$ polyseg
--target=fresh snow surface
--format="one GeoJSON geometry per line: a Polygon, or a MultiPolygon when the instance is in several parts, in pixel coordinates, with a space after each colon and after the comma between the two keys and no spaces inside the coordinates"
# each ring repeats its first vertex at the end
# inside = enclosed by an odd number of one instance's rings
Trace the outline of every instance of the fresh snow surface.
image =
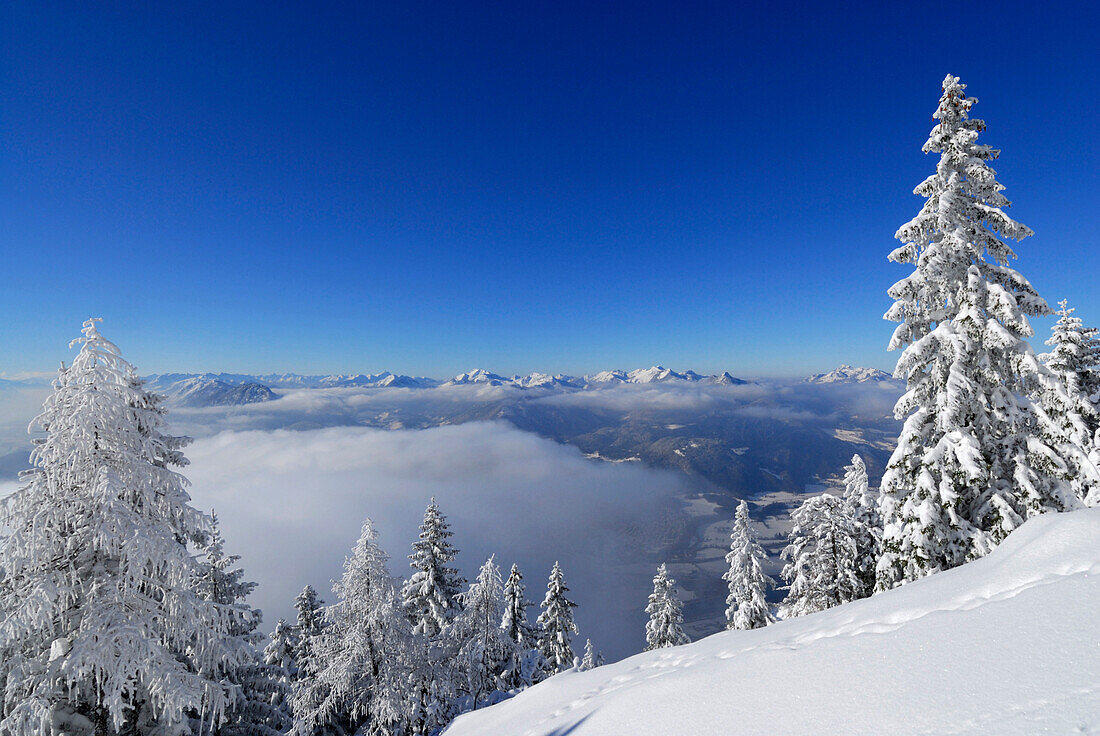
{"type": "Polygon", "coordinates": [[[500,704],[457,718],[445,736],[612,736],[740,734],[1084,734],[1100,732],[1100,549],[1100,508],[1035,518],[1018,529],[988,557],[867,599],[756,630],[722,632],[689,645],[644,653],[589,672],[564,672],[500,704]]]}
{"type": "Polygon", "coordinates": [[[845,364],[829,372],[810,376],[806,381],[810,383],[859,383],[889,381],[894,380],[890,374],[878,369],[862,367],[855,367],[845,364]]]}

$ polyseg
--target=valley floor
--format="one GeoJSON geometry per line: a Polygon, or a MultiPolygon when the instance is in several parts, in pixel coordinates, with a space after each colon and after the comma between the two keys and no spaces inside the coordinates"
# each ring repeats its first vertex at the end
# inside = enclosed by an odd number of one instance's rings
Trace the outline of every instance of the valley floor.
{"type": "Polygon", "coordinates": [[[686,646],[645,653],[591,671],[562,673],[504,703],[458,718],[445,736],[612,736],[740,734],[1100,734],[1100,509],[1038,517],[1017,530],[991,556],[872,598],[754,631],[720,633],[686,646]]]}

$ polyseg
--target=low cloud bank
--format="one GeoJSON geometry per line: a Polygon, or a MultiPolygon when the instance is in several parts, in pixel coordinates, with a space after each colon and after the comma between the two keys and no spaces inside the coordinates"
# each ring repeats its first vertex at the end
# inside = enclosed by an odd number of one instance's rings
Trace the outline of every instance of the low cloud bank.
{"type": "Polygon", "coordinates": [[[730,386],[677,382],[653,384],[620,384],[594,390],[560,393],[533,398],[532,402],[556,406],[629,412],[640,409],[659,411],[703,411],[720,409],[762,417],[806,419],[828,419],[841,414],[885,417],[892,414],[893,406],[901,392],[899,386],[891,382],[858,384],[816,384],[789,381],[764,380],[754,383],[730,386]]]}
{"type": "MultiPolygon", "coordinates": [[[[636,422],[643,434],[600,435],[609,444],[635,452],[649,437],[716,416],[767,418],[799,428],[893,428],[892,408],[900,390],[895,384],[823,385],[768,380],[737,386],[673,383],[609,386],[591,390],[556,392],[501,386],[454,386],[431,389],[352,388],[281,390],[279,400],[241,406],[170,410],[171,431],[199,438],[188,451],[195,504],[219,512],[231,551],[242,554],[249,574],[261,584],[253,603],[264,609],[267,627],[280,616],[291,617],[293,597],[308,582],[325,594],[367,515],[377,522],[395,574],[407,575],[407,556],[427,501],[434,494],[453,524],[461,569],[470,578],[491,552],[505,571],[515,560],[524,572],[531,601],[540,602],[550,566],[560,558],[577,601],[582,640],[587,635],[612,658],[628,654],[642,647],[643,609],[656,562],[692,546],[675,495],[697,491],[686,473],[659,471],[639,463],[610,464],[585,459],[577,449],[535,435],[568,437],[636,422]],[[510,417],[531,432],[520,431],[497,417],[510,417]]],[[[26,464],[30,444],[26,424],[39,411],[46,387],[0,386],[0,446],[0,481],[12,480],[26,464]]],[[[740,447],[777,429],[747,423],[747,436],[714,434],[740,447]]]]}
{"type": "Polygon", "coordinates": [[[193,502],[218,514],[231,551],[241,554],[249,576],[261,583],[252,603],[263,609],[268,628],[281,616],[291,618],[293,597],[308,582],[325,593],[355,540],[364,516],[375,520],[391,558],[391,573],[407,575],[407,557],[426,503],[433,495],[451,522],[462,571],[469,579],[491,553],[505,571],[515,561],[524,573],[531,601],[540,602],[551,565],[560,558],[575,601],[582,640],[588,636],[612,658],[629,654],[643,647],[642,613],[651,584],[652,565],[659,557],[672,497],[687,490],[682,476],[630,464],[606,464],[585,459],[576,449],[550,442],[502,423],[477,422],[415,431],[390,431],[350,427],[305,431],[226,432],[196,441],[189,451],[193,502]]]}

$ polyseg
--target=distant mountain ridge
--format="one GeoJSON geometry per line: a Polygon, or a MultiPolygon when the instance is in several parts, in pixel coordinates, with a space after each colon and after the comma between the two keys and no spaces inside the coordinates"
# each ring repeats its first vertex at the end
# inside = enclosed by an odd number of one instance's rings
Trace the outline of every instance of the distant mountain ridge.
{"type": "Polygon", "coordinates": [[[643,384],[677,381],[723,385],[741,385],[749,382],[743,379],[733,377],[729,372],[713,375],[703,375],[691,370],[679,372],[657,365],[649,368],[628,371],[611,370],[578,377],[561,374],[530,373],[524,376],[515,375],[509,378],[483,369],[479,369],[458,375],[443,384],[447,386],[483,383],[491,385],[510,385],[522,388],[558,388],[581,389],[624,383],[643,384]]]}
{"type": "Polygon", "coordinates": [[[234,384],[216,379],[198,377],[182,381],[174,385],[168,397],[180,406],[194,407],[227,406],[256,403],[274,400],[279,397],[268,387],[256,382],[249,382],[234,384]]]}
{"type": "Polygon", "coordinates": [[[746,380],[734,377],[729,372],[713,375],[703,375],[690,370],[679,372],[658,365],[646,369],[604,371],[590,376],[577,377],[561,374],[533,373],[508,377],[483,369],[476,369],[456,376],[446,381],[391,373],[310,375],[293,374],[183,373],[154,374],[144,377],[148,388],[169,398],[174,404],[191,407],[243,404],[274,400],[279,396],[274,390],[286,389],[365,388],[400,388],[417,389],[472,385],[507,386],[522,389],[565,390],[581,390],[617,384],[643,384],[677,382],[732,386],[747,384],[746,380]]]}
{"type": "Polygon", "coordinates": [[[843,364],[830,372],[813,375],[807,378],[805,382],[822,384],[835,383],[861,383],[891,381],[895,380],[890,374],[878,369],[863,367],[855,367],[843,364]]]}
{"type": "Polygon", "coordinates": [[[162,392],[179,382],[197,378],[208,380],[214,380],[233,385],[256,383],[272,388],[325,388],[348,387],[432,387],[438,385],[438,381],[428,378],[399,375],[387,371],[376,374],[350,374],[306,375],[290,373],[276,374],[202,373],[177,373],[153,374],[145,377],[146,383],[151,389],[162,392]]]}

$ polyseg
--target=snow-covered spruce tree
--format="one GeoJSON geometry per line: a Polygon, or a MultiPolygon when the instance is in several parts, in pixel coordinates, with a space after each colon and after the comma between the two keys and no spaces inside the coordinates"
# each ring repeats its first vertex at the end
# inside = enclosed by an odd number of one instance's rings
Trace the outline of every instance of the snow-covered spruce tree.
{"type": "Polygon", "coordinates": [[[780,574],[788,584],[789,593],[779,608],[781,617],[790,618],[820,611],[856,599],[861,588],[861,582],[855,565],[857,546],[856,540],[857,532],[848,506],[844,500],[830,494],[822,494],[806,499],[792,515],[793,526],[789,534],[789,543],[782,552],[782,558],[788,561],[780,574]]]}
{"type": "Polygon", "coordinates": [[[767,555],[758,543],[750,523],[747,503],[742,500],[738,505],[731,534],[730,550],[726,557],[729,568],[722,578],[728,582],[729,594],[726,601],[727,629],[752,629],[764,627],[775,621],[765,597],[768,589],[775,586],[775,581],[763,571],[762,565],[767,555]]]}
{"type": "Polygon", "coordinates": [[[310,736],[321,733],[391,734],[403,719],[403,689],[406,683],[405,652],[409,636],[409,627],[398,602],[396,589],[387,569],[388,557],[378,544],[373,522],[367,518],[351,555],[345,562],[343,577],[332,587],[338,602],[324,613],[327,623],[314,638],[314,652],[319,666],[314,676],[296,683],[293,697],[294,727],[291,733],[295,736],[310,736]]]}
{"type": "Polygon", "coordinates": [[[203,598],[237,610],[229,633],[239,640],[241,648],[249,653],[243,661],[224,667],[218,674],[239,688],[238,698],[227,711],[227,721],[213,732],[218,736],[280,736],[291,727],[289,712],[284,705],[289,693],[283,667],[265,664],[257,648],[263,637],[257,630],[262,618],[261,612],[250,607],[245,601],[258,584],[244,580],[244,570],[236,566],[241,557],[226,553],[217,517],[211,513],[211,533],[202,545],[204,553],[194,580],[195,591],[203,598]]]}
{"type": "Polygon", "coordinates": [[[504,594],[505,605],[501,623],[501,627],[505,630],[509,638],[519,647],[537,646],[537,630],[529,624],[527,609],[535,604],[527,599],[523,582],[523,577],[517,565],[513,564],[508,578],[504,585],[504,594]]]}
{"type": "Polygon", "coordinates": [[[1084,464],[1100,465],[1100,452],[1097,447],[1097,434],[1100,429],[1100,365],[1100,341],[1095,328],[1086,328],[1080,319],[1072,315],[1074,311],[1063,299],[1055,313],[1059,316],[1046,343],[1053,350],[1038,357],[1060,380],[1065,392],[1042,391],[1036,397],[1045,412],[1061,426],[1066,437],[1082,451],[1072,455],[1071,460],[1076,468],[1071,484],[1077,496],[1089,506],[1100,505],[1100,487],[1089,468],[1081,468],[1084,464]]]}
{"type": "Polygon", "coordinates": [[[282,691],[282,697],[276,697],[272,699],[272,706],[278,708],[289,715],[292,713],[290,693],[297,671],[293,654],[296,647],[294,637],[293,627],[287,623],[285,619],[280,618],[277,622],[263,651],[263,662],[269,666],[276,667],[279,674],[279,679],[283,686],[282,691]]]}
{"type": "Polygon", "coordinates": [[[646,627],[647,650],[671,647],[689,643],[689,639],[684,633],[682,627],[683,618],[682,605],[675,588],[675,580],[670,577],[666,566],[663,562],[658,568],[657,573],[653,580],[653,591],[650,595],[645,611],[650,617],[646,627]]]}
{"type": "Polygon", "coordinates": [[[568,591],[560,564],[556,561],[549,576],[547,592],[541,605],[542,611],[537,620],[540,630],[539,649],[546,662],[548,673],[552,675],[572,667],[575,656],[571,646],[571,635],[578,633],[572,610],[577,605],[565,596],[568,591]]]}
{"type": "Polygon", "coordinates": [[[868,597],[874,593],[877,563],[881,553],[882,524],[878,503],[878,494],[871,493],[866,466],[860,455],[855,454],[850,465],[846,466],[844,479],[845,489],[844,499],[847,504],[854,523],[856,547],[855,565],[862,586],[855,597],[860,598],[868,597]]]}
{"type": "Polygon", "coordinates": [[[409,559],[414,573],[404,585],[401,592],[401,597],[415,634],[434,637],[453,620],[460,610],[460,593],[465,582],[455,568],[448,566],[458,554],[449,540],[453,535],[445,518],[439,509],[433,496],[426,509],[418,540],[413,545],[413,553],[409,559]]]}
{"type": "Polygon", "coordinates": [[[454,621],[454,638],[459,647],[455,663],[459,689],[469,700],[467,709],[475,709],[484,704],[491,704],[509,689],[508,676],[514,663],[520,660],[519,645],[510,638],[509,633],[501,624],[507,618],[504,589],[499,570],[491,556],[483,565],[476,580],[463,596],[463,611],[454,621]]]}
{"type": "Polygon", "coordinates": [[[285,618],[281,618],[277,621],[264,650],[264,663],[280,666],[287,672],[287,676],[291,678],[296,674],[296,665],[294,659],[294,652],[296,648],[294,627],[286,622],[285,618]]]}
{"type": "Polygon", "coordinates": [[[586,643],[584,648],[584,652],[579,669],[581,671],[588,671],[596,667],[596,656],[594,648],[590,639],[586,639],[586,643]]]}
{"type": "Polygon", "coordinates": [[[451,635],[450,625],[461,610],[461,590],[465,583],[456,568],[450,566],[458,554],[449,540],[453,535],[433,496],[426,510],[418,539],[413,545],[410,566],[414,572],[401,589],[401,599],[405,614],[412,625],[415,666],[411,675],[409,690],[412,694],[412,703],[408,706],[412,733],[426,734],[448,722],[454,716],[455,690],[453,661],[457,651],[457,644],[451,635]]]}
{"type": "Polygon", "coordinates": [[[293,657],[297,667],[296,678],[302,680],[313,676],[320,665],[316,659],[314,648],[314,639],[319,636],[325,624],[324,615],[324,601],[320,599],[315,589],[307,584],[295,599],[295,608],[297,612],[297,620],[294,633],[295,647],[293,657]]]}
{"type": "Polygon", "coordinates": [[[505,685],[508,690],[518,690],[536,683],[545,678],[545,664],[539,650],[539,639],[538,628],[529,623],[527,611],[534,603],[526,598],[525,588],[522,575],[517,565],[513,564],[508,578],[504,585],[504,594],[505,606],[501,625],[513,645],[511,649],[513,658],[509,664],[505,679],[505,685]]]}
{"type": "Polygon", "coordinates": [[[0,657],[7,675],[0,732],[8,736],[157,733],[187,734],[189,713],[200,713],[208,727],[218,724],[235,697],[234,688],[215,674],[242,662],[248,651],[230,630],[241,623],[239,609],[202,598],[192,587],[198,565],[187,546],[205,539],[211,520],[189,504],[185,479],[170,466],[182,466],[181,442],[169,441],[163,433],[163,417],[133,380],[134,370],[99,332],[94,319],[83,325],[79,354],[68,369],[63,366],[35,424],[46,433],[35,445],[25,485],[2,501],[0,523],[9,533],[0,542],[0,566],[6,573],[0,605],[6,616],[0,627],[0,657]]]}
{"type": "Polygon", "coordinates": [[[888,289],[895,303],[884,317],[899,323],[888,347],[903,350],[894,375],[907,380],[907,390],[895,406],[897,418],[907,417],[882,481],[883,553],[878,565],[877,589],[886,589],[985,554],[1027,517],[1044,511],[1071,509],[1078,503],[1067,483],[1070,470],[1060,429],[1027,397],[1036,384],[1057,391],[1052,374],[1041,366],[1025,339],[1033,334],[1027,317],[1049,314],[1049,307],[1023,276],[1007,264],[1016,256],[1002,238],[1021,239],[1033,233],[1004,214],[1009,203],[987,162],[1000,152],[976,142],[985,122],[968,117],[975,99],[967,97],[957,77],[947,76],[935,118],[938,122],[922,150],[941,155],[937,170],[914,190],[927,201],[919,214],[895,233],[903,245],[890,253],[890,260],[915,266],[914,272],[888,289]]]}

